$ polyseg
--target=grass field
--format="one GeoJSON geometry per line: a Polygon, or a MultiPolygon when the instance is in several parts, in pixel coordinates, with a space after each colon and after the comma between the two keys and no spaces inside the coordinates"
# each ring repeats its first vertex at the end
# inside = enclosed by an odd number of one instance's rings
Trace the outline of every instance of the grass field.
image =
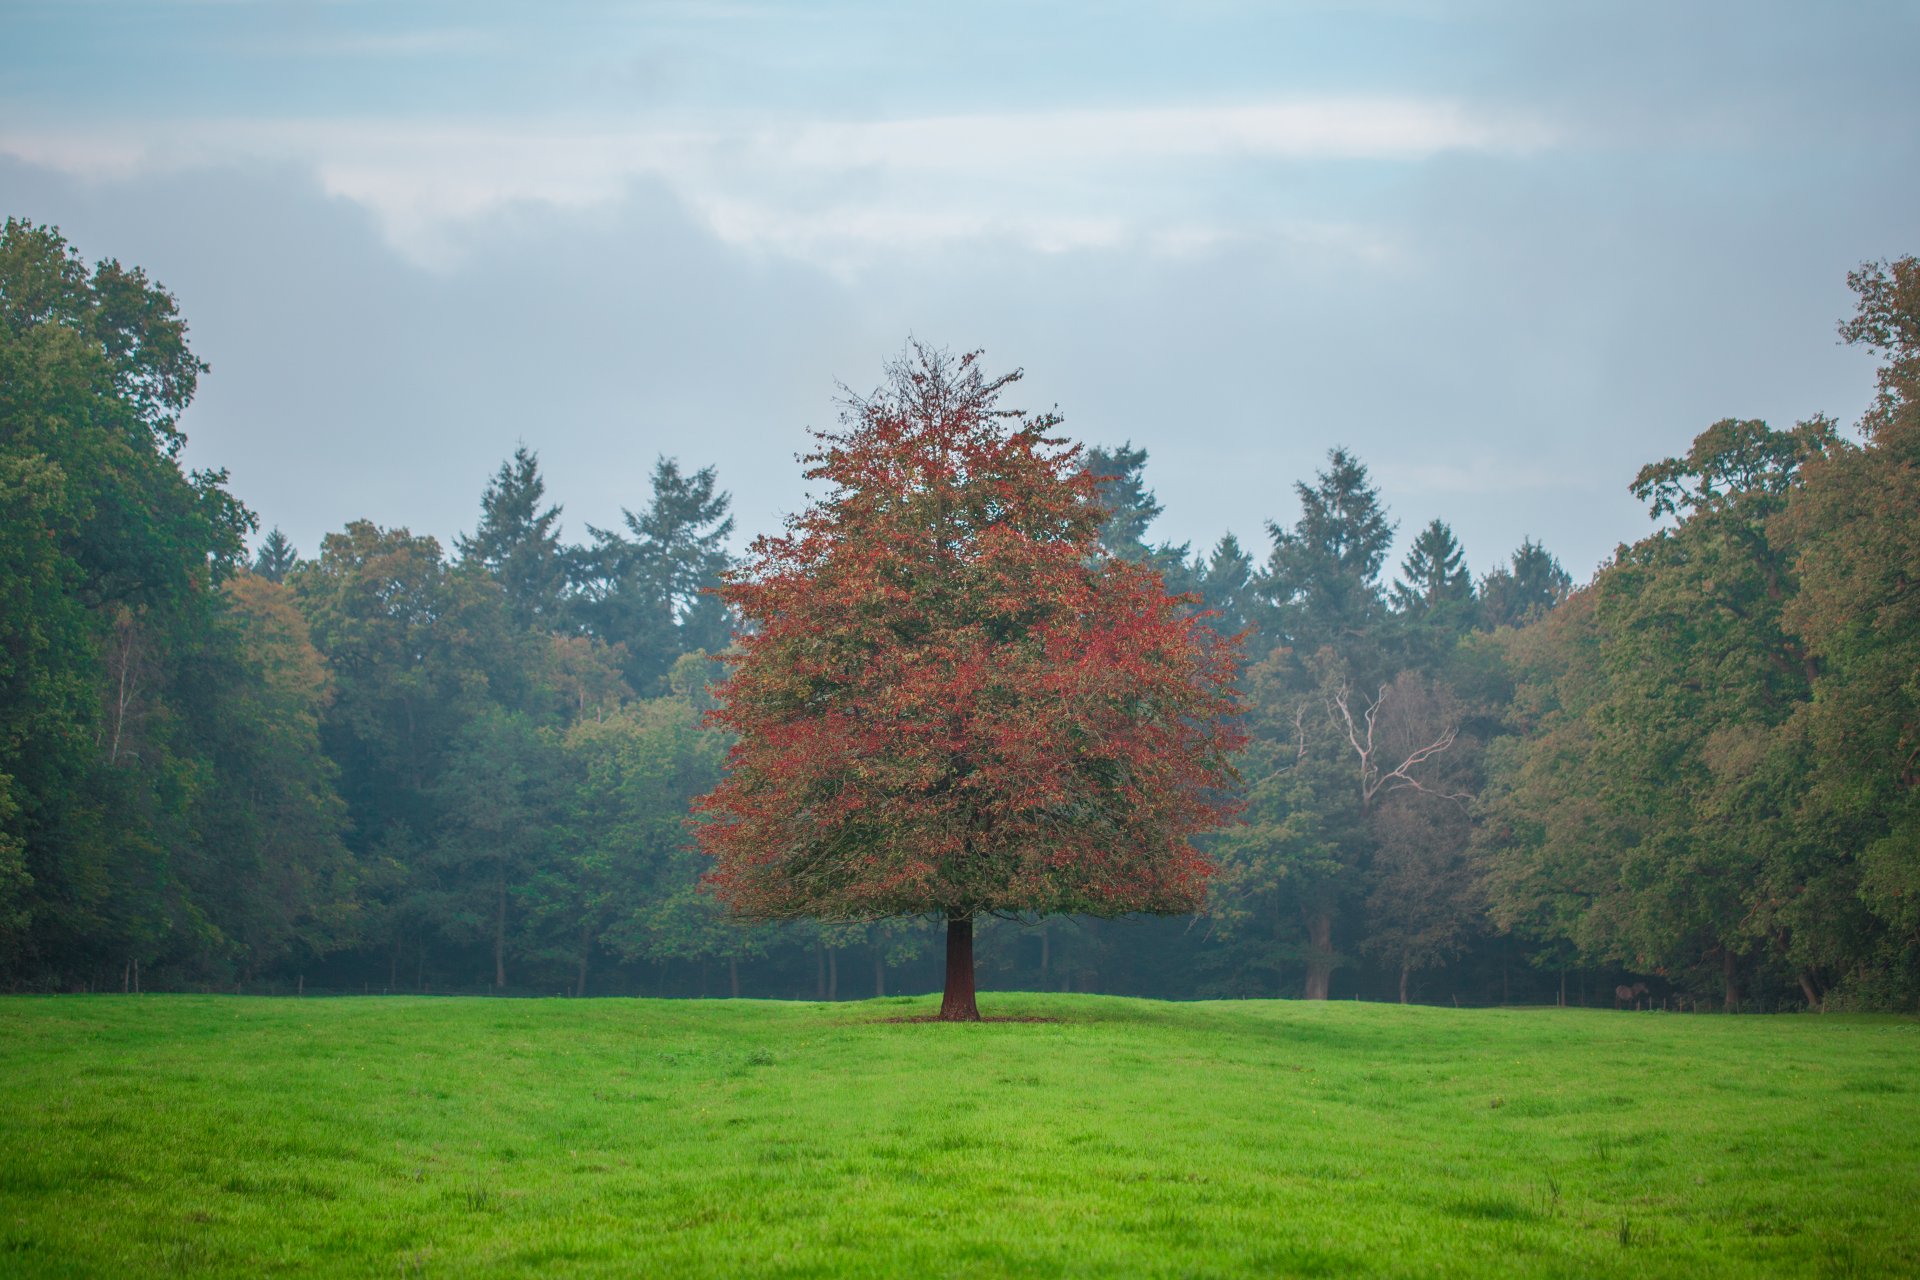
{"type": "Polygon", "coordinates": [[[1920,1275],[1920,1024],[1899,1018],[1689,1016],[1573,1010],[1472,1011],[1295,1002],[1170,1004],[1095,997],[1003,995],[985,998],[988,1013],[1056,1016],[1061,1022],[960,1026],[882,1021],[933,1007],[931,998],[846,1004],[365,998],[73,997],[0,1000],[0,1275],[40,1275],[1348,1275],[1920,1275]]]}

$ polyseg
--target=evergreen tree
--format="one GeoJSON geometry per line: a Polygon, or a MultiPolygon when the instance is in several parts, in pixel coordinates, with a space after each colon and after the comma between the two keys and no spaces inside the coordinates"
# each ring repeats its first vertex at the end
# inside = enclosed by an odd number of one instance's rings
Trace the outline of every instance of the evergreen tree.
{"type": "Polygon", "coordinates": [[[1151,566],[1161,572],[1171,591],[1184,592],[1195,589],[1197,584],[1188,565],[1188,546],[1165,543],[1154,546],[1145,541],[1149,527],[1164,510],[1153,491],[1145,485],[1144,469],[1148,459],[1147,451],[1127,443],[1113,449],[1088,447],[1081,469],[1098,480],[1097,501],[1105,513],[1098,535],[1099,546],[1110,556],[1151,566]]]}
{"type": "Polygon", "coordinates": [[[1226,534],[1218,541],[1210,555],[1204,559],[1196,556],[1190,573],[1193,590],[1200,596],[1202,607],[1215,615],[1211,622],[1212,628],[1221,635],[1237,635],[1249,626],[1253,609],[1254,564],[1251,556],[1246,553],[1232,534],[1226,534]]]}
{"type": "Polygon", "coordinates": [[[252,570],[255,574],[277,584],[284,582],[287,576],[298,564],[298,553],[289,541],[276,526],[265,537],[253,561],[252,570]]]}
{"type": "Polygon", "coordinates": [[[1365,467],[1343,448],[1329,452],[1329,466],[1316,475],[1315,483],[1294,485],[1302,510],[1291,530],[1269,521],[1273,550],[1258,588],[1269,606],[1272,637],[1306,655],[1325,645],[1345,650],[1369,635],[1384,607],[1379,578],[1394,532],[1365,467]]]}
{"type": "Polygon", "coordinates": [[[580,616],[590,632],[607,643],[626,647],[626,679],[637,692],[658,693],[669,669],[682,653],[722,651],[729,642],[732,621],[723,602],[708,590],[718,586],[732,561],[726,546],[734,527],[728,494],[718,489],[713,466],[685,475],[675,460],[660,458],[653,472],[651,502],[642,513],[622,509],[625,532],[588,527],[594,543],[576,553],[580,616]]]}
{"type": "Polygon", "coordinates": [[[455,545],[462,562],[479,564],[500,583],[514,618],[524,626],[556,626],[567,577],[558,526],[560,507],[541,508],[546,486],[538,471],[538,455],[521,446],[500,467],[482,495],[480,520],[472,537],[457,537],[455,545]]]}
{"type": "Polygon", "coordinates": [[[1097,499],[1105,513],[1098,535],[1099,544],[1110,556],[1144,562],[1154,553],[1145,540],[1149,525],[1164,511],[1153,492],[1146,487],[1143,473],[1148,456],[1145,449],[1135,448],[1128,442],[1112,449],[1096,446],[1087,448],[1082,469],[1098,480],[1097,499]]]}
{"type": "Polygon", "coordinates": [[[1400,580],[1392,588],[1393,603],[1402,613],[1415,614],[1446,609],[1472,601],[1474,593],[1471,577],[1464,565],[1464,553],[1450,528],[1443,520],[1436,518],[1416,537],[1401,567],[1400,580]]]}
{"type": "Polygon", "coordinates": [[[1513,552],[1509,566],[1493,569],[1482,580],[1479,590],[1483,625],[1493,628],[1524,625],[1536,620],[1566,598],[1572,586],[1572,578],[1544,547],[1528,538],[1513,552]]]}

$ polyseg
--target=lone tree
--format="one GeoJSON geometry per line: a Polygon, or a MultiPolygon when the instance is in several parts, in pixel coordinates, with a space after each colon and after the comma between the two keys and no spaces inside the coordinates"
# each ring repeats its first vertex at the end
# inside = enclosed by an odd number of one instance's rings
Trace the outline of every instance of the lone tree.
{"type": "Polygon", "coordinates": [[[1060,419],[999,408],[1000,395],[1020,374],[986,378],[975,361],[913,344],[872,396],[848,398],[838,431],[818,432],[807,475],[828,489],[779,536],[760,537],[720,592],[745,621],[714,719],[737,735],[725,780],[699,803],[701,844],[718,862],[708,879],[721,898],[743,917],[857,920],[935,913],[948,921],[944,1021],[977,1021],[972,922],[981,915],[1174,913],[1198,907],[1210,867],[1189,840],[1230,816],[1231,754],[1242,742],[1233,687],[1238,658],[1151,569],[1101,553],[1099,477],[1082,471],[1079,449],[1050,434],[1060,419]]]}

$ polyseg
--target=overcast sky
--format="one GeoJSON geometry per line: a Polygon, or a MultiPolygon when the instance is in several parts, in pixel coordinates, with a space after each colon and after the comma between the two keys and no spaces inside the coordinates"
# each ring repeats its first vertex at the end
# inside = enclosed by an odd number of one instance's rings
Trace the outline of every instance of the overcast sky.
{"type": "Polygon", "coordinates": [[[1434,515],[1451,521],[1480,573],[1533,535],[1580,576],[1648,523],[1625,489],[1640,464],[1677,452],[1717,417],[1857,417],[1871,395],[1870,359],[1836,344],[1850,267],[1920,249],[1920,4],[1322,4],[482,3],[8,0],[0,4],[0,211],[58,224],[85,255],[139,263],[177,295],[211,373],[186,421],[191,465],[228,467],[235,493],[310,554],[324,532],[360,516],[445,537],[471,527],[481,487],[518,441],[535,448],[572,537],[644,503],[655,456],[717,466],[746,533],[773,528],[805,493],[793,456],[833,414],[836,381],[867,389],[908,335],[1027,370],[1023,403],[1059,409],[1076,439],[1142,445],[1166,512],[1154,533],[1201,547],[1228,530],[1264,549],[1266,520],[1292,521],[1293,485],[1344,444],[1371,466],[1406,540],[1434,515]]]}

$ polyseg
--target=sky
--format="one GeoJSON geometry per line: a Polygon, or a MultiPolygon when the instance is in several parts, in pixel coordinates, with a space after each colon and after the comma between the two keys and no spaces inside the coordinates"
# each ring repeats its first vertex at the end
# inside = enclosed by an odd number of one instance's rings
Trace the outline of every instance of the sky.
{"type": "Polygon", "coordinates": [[[645,503],[656,457],[716,468],[745,535],[772,530],[807,498],[795,455],[835,419],[839,386],[870,390],[910,337],[1025,372],[1015,403],[1059,412],[1074,439],[1148,450],[1147,479],[1166,508],[1152,535],[1203,549],[1229,530],[1264,555],[1267,522],[1295,519],[1294,489],[1342,445],[1367,463],[1406,543],[1434,516],[1448,520],[1482,573],[1531,536],[1580,578],[1651,526],[1627,486],[1720,417],[1857,419],[1872,394],[1872,358],[1836,341],[1855,265],[1920,249],[1920,5],[1739,3],[972,3],[411,3],[406,0],[0,0],[0,213],[58,225],[82,254],[139,264],[176,295],[210,373],[186,419],[189,466],[227,468],[234,493],[311,555],[323,534],[359,517],[448,539],[472,526],[487,478],[519,443],[534,449],[572,539],[645,503]]]}

